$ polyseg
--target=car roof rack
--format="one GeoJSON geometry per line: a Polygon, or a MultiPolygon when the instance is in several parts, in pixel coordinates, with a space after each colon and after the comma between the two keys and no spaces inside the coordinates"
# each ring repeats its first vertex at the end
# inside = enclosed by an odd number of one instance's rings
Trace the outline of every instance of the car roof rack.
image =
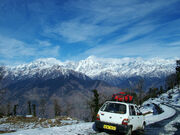
{"type": "Polygon", "coordinates": [[[113,94],[112,97],[112,101],[116,101],[120,102],[131,103],[133,102],[133,96],[131,95],[126,94],[125,92],[118,92],[120,93],[113,94]]]}

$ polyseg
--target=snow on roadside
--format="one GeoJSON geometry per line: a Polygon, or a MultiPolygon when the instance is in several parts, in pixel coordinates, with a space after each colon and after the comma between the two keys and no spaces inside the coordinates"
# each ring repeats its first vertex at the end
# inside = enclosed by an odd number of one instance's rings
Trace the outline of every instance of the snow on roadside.
{"type": "Polygon", "coordinates": [[[143,113],[152,112],[149,115],[145,116],[145,118],[147,125],[150,124],[161,121],[162,120],[172,117],[174,114],[175,116],[176,111],[172,108],[167,106],[168,105],[172,105],[180,106],[180,93],[178,89],[179,88],[175,88],[170,90],[165,93],[161,94],[158,98],[154,98],[154,99],[151,98],[143,103],[143,108],[142,106],[141,110],[143,113]],[[157,105],[159,105],[159,106],[164,112],[160,114],[157,114],[157,113],[153,105],[153,103],[157,105]],[[167,104],[167,105],[163,105],[164,103],[167,104]]]}
{"type": "Polygon", "coordinates": [[[149,101],[145,101],[143,104],[140,109],[142,113],[148,115],[149,116],[150,115],[154,115],[158,114],[158,113],[155,106],[152,102],[148,100],[149,101]]]}
{"type": "Polygon", "coordinates": [[[169,104],[176,106],[179,106],[180,108],[180,91],[177,87],[175,88],[170,90],[163,94],[162,93],[158,99],[155,99],[159,102],[169,104]]]}
{"type": "Polygon", "coordinates": [[[86,123],[82,123],[71,125],[64,126],[60,127],[46,128],[41,128],[25,130],[11,133],[7,133],[3,135],[87,135],[91,133],[95,133],[95,132],[92,128],[93,124],[92,122],[88,122],[86,123]]]}
{"type": "Polygon", "coordinates": [[[160,105],[160,106],[163,110],[164,112],[160,114],[156,115],[151,115],[145,116],[145,120],[147,125],[157,122],[158,122],[165,119],[172,117],[174,114],[175,116],[176,111],[173,109],[165,105],[160,105]]]}
{"type": "MultiPolygon", "coordinates": [[[[177,87],[175,88],[170,90],[165,93],[161,94],[158,98],[152,99],[147,100],[144,104],[145,105],[144,109],[145,107],[144,111],[152,111],[152,112],[154,111],[154,107],[153,109],[152,105],[154,102],[157,106],[158,104],[164,112],[160,114],[156,115],[157,114],[153,115],[152,116],[153,112],[152,114],[151,112],[151,116],[145,116],[145,119],[148,125],[171,117],[174,115],[175,115],[176,111],[170,107],[172,106],[176,108],[177,112],[178,113],[180,112],[180,109],[177,107],[180,107],[180,91],[177,87]],[[151,104],[151,106],[150,108],[146,107],[147,104],[151,104]]],[[[164,135],[165,134],[169,135],[178,134],[177,131],[179,132],[179,128],[178,126],[180,122],[180,115],[178,114],[178,116],[172,121],[166,124],[163,128],[162,132],[159,132],[160,135],[164,135]]]]}
{"type": "MultiPolygon", "coordinates": [[[[166,125],[164,129],[166,129],[164,130],[170,134],[176,132],[178,129],[174,127],[174,124],[180,123],[180,115],[177,115],[179,116],[175,118],[177,119],[175,119],[166,125]]],[[[176,108],[179,110],[180,112],[180,109],[176,108]]]]}

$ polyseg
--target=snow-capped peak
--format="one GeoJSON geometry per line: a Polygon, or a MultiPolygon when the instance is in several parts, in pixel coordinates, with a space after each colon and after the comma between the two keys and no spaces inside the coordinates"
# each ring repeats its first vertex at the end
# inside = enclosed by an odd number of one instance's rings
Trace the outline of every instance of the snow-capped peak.
{"type": "Polygon", "coordinates": [[[161,74],[168,74],[173,72],[175,68],[175,59],[159,59],[161,58],[147,59],[148,60],[141,58],[127,58],[129,57],[117,59],[118,58],[98,58],[94,56],[91,56],[84,60],[82,60],[70,65],[77,65],[69,67],[67,63],[67,65],[65,65],[65,67],[68,66],[68,68],[69,68],[76,71],[84,73],[89,76],[93,78],[94,77],[96,77],[102,74],[109,74],[115,76],[123,76],[127,77],[134,76],[143,76],[148,74],[149,75],[157,77],[161,76],[161,74]]]}
{"type": "Polygon", "coordinates": [[[16,66],[10,67],[11,71],[15,72],[24,71],[31,70],[29,71],[35,70],[39,69],[38,70],[49,68],[50,68],[55,65],[63,66],[63,63],[60,61],[54,58],[48,58],[44,59],[46,58],[40,58],[42,59],[38,59],[34,61],[27,64],[24,64],[16,66]]]}
{"type": "Polygon", "coordinates": [[[38,59],[32,62],[27,64],[23,64],[15,67],[11,67],[10,70],[16,74],[16,75],[20,73],[22,74],[26,74],[26,75],[35,73],[40,71],[46,69],[50,71],[54,68],[60,68],[64,70],[74,70],[74,71],[83,73],[92,78],[97,78],[104,80],[103,78],[98,76],[102,76],[106,78],[110,76],[121,77],[141,76],[145,76],[147,75],[151,77],[158,77],[165,76],[175,71],[175,67],[176,61],[175,59],[165,59],[155,58],[151,59],[135,58],[127,58],[129,57],[123,58],[100,58],[93,56],[89,56],[88,58],[76,62],[72,61],[61,62],[61,61],[54,58],[44,58],[38,59]]]}

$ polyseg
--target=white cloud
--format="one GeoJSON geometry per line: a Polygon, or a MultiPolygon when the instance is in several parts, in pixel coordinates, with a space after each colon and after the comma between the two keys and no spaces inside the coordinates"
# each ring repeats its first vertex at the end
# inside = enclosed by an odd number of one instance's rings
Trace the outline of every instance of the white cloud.
{"type": "Polygon", "coordinates": [[[66,41],[71,43],[75,42],[86,41],[90,41],[97,38],[110,33],[118,29],[119,27],[119,25],[113,26],[101,26],[94,24],[82,23],[78,21],[80,20],[74,21],[75,20],[71,21],[73,20],[65,22],[64,22],[57,25],[53,28],[46,29],[46,33],[53,33],[63,37],[66,41]]]}
{"type": "Polygon", "coordinates": [[[56,26],[58,27],[54,30],[54,32],[59,34],[60,35],[64,38],[68,40],[67,41],[71,42],[75,42],[84,41],[88,40],[88,38],[92,37],[97,28],[95,25],[84,24],[76,22],[67,22],[60,24],[60,26],[56,26]]]}
{"type": "Polygon", "coordinates": [[[169,46],[172,47],[180,46],[180,41],[176,41],[176,42],[169,43],[169,46]]]}
{"type": "Polygon", "coordinates": [[[38,40],[36,41],[40,44],[38,45],[47,46],[51,46],[52,44],[48,41],[44,41],[38,40]]]}
{"type": "Polygon", "coordinates": [[[112,44],[108,45],[94,47],[81,54],[80,53],[80,57],[86,57],[90,55],[94,55],[98,57],[136,57],[145,57],[150,58],[154,57],[169,58],[180,57],[179,50],[180,52],[180,45],[178,46],[169,47],[168,44],[152,43],[151,43],[147,41],[140,41],[140,40],[138,41],[132,42],[128,44],[122,44],[121,46],[112,44]]]}
{"type": "MultiPolygon", "coordinates": [[[[100,0],[92,1],[83,1],[69,1],[64,4],[64,9],[71,9],[71,13],[72,11],[78,12],[77,16],[74,15],[74,17],[65,21],[62,21],[54,27],[49,28],[45,30],[46,34],[55,34],[59,36],[59,38],[71,43],[83,41],[88,41],[92,43],[96,43],[99,41],[103,41],[104,36],[112,33],[116,31],[123,31],[124,27],[128,31],[119,35],[115,35],[115,39],[119,38],[115,43],[119,42],[123,42],[133,38],[137,36],[145,34],[152,31],[156,27],[150,24],[154,21],[147,19],[147,16],[159,9],[165,8],[170,5],[177,1],[177,0],[168,1],[164,2],[163,0],[155,1],[145,1],[141,2],[138,0],[133,1],[129,0],[125,1],[100,0]],[[147,21],[149,24],[142,24],[147,21]],[[137,27],[137,23],[142,25],[137,27]]],[[[155,17],[153,20],[156,21],[155,17]]]]}
{"type": "Polygon", "coordinates": [[[21,41],[11,38],[7,38],[7,37],[0,36],[0,48],[1,48],[0,52],[0,56],[2,57],[11,58],[19,56],[33,56],[35,51],[35,49],[33,48],[27,47],[25,43],[21,41]]]}
{"type": "Polygon", "coordinates": [[[141,24],[139,25],[140,24],[136,25],[130,28],[127,28],[127,30],[126,34],[124,34],[120,36],[116,37],[116,39],[114,39],[113,44],[120,44],[120,43],[128,41],[139,36],[142,36],[152,32],[152,31],[158,27],[158,25],[155,26],[151,25],[148,24],[148,25],[141,24]]]}
{"type": "MultiPolygon", "coordinates": [[[[0,63],[4,63],[4,64],[8,63],[12,61],[14,63],[9,63],[12,64],[18,63],[22,61],[27,61],[30,59],[35,59],[41,57],[58,57],[59,55],[60,47],[58,46],[48,46],[42,47],[43,40],[41,43],[40,41],[35,44],[28,44],[22,41],[20,41],[16,39],[6,37],[2,36],[0,36],[0,59],[0,63]]],[[[49,43],[45,42],[47,46],[47,44],[49,43]]]]}

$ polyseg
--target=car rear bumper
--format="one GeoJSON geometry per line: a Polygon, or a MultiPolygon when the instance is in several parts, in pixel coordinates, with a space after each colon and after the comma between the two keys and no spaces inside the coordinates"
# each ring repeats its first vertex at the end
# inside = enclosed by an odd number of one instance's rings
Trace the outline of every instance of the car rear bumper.
{"type": "Polygon", "coordinates": [[[104,125],[115,126],[116,128],[116,130],[110,130],[111,131],[123,133],[127,133],[129,131],[130,127],[129,125],[122,125],[109,123],[100,121],[95,121],[95,125],[97,129],[105,130],[109,130],[107,129],[104,129],[104,125]]]}

